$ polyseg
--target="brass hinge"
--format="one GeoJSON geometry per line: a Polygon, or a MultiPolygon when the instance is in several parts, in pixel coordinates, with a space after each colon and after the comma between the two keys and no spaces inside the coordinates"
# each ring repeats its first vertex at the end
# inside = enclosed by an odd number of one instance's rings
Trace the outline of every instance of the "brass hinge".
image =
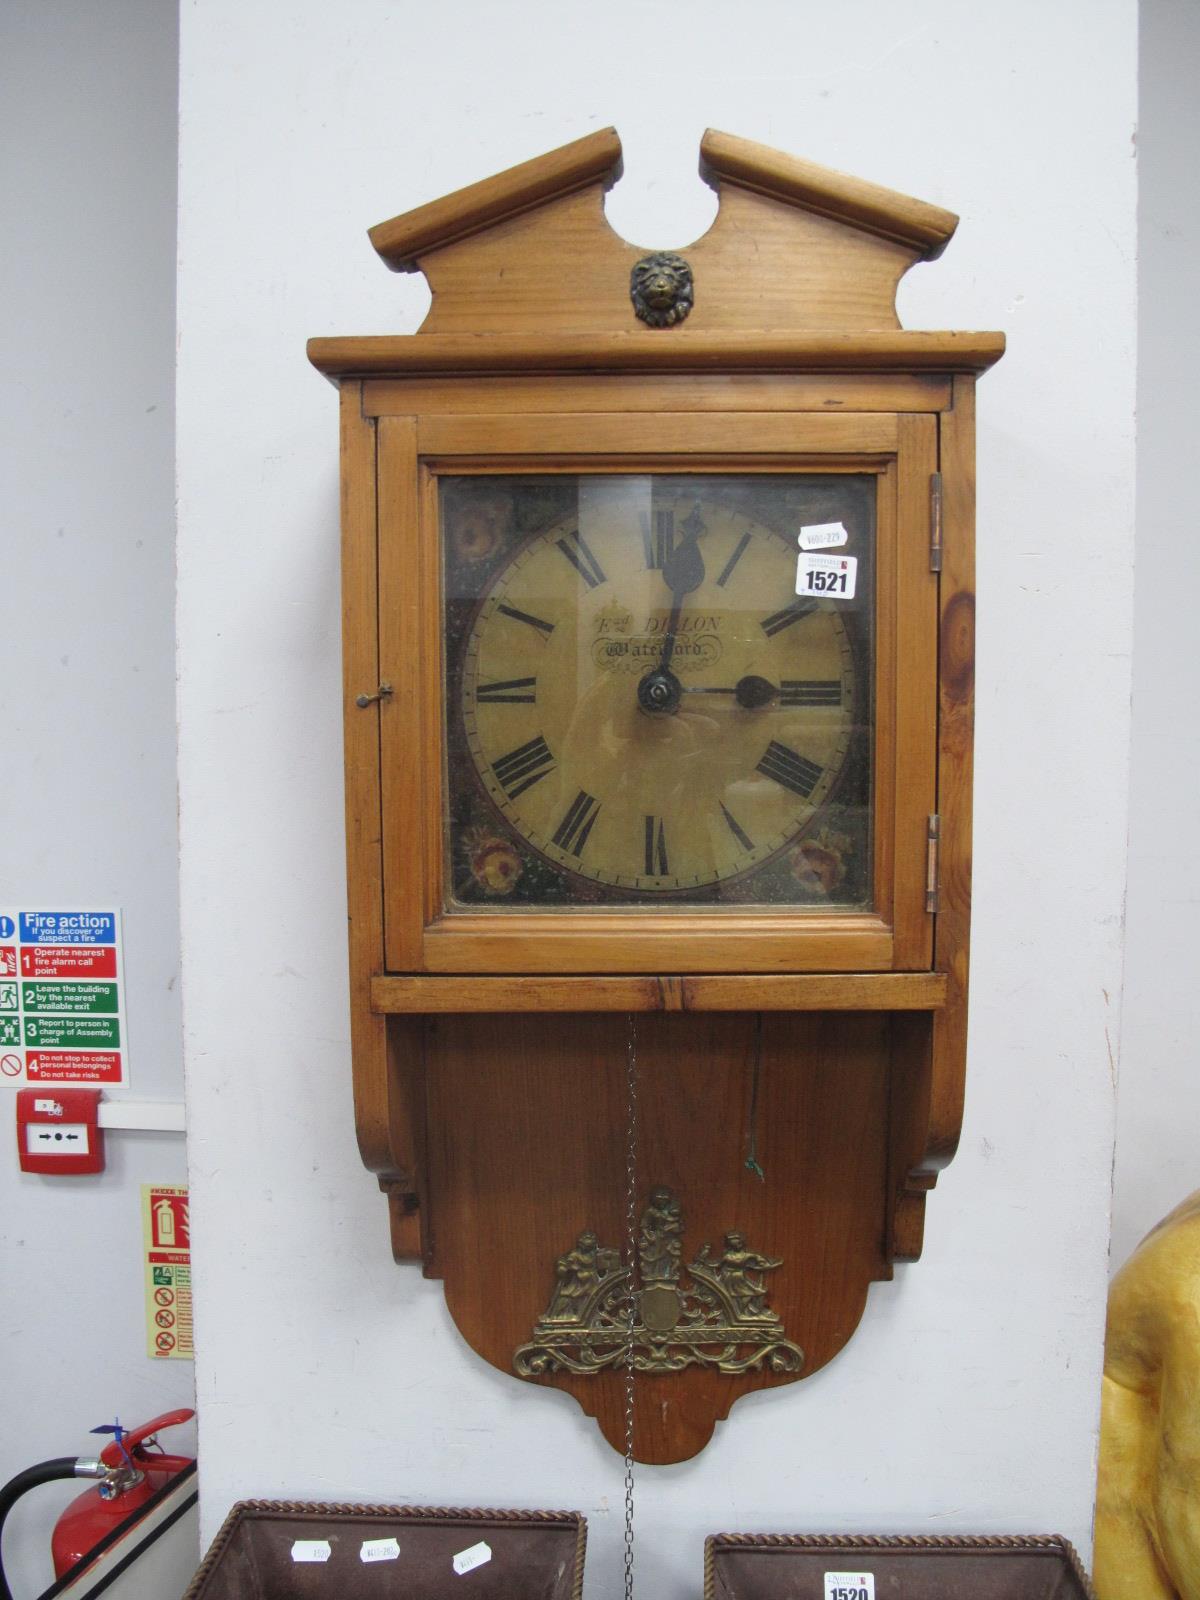
{"type": "Polygon", "coordinates": [[[393,686],[387,682],[381,682],[374,693],[361,693],[356,697],[355,704],[360,709],[364,709],[373,704],[393,695],[394,691],[393,686]]]}
{"type": "Polygon", "coordinates": [[[926,913],[938,913],[940,895],[939,872],[940,815],[932,814],[928,817],[925,904],[926,913]]]}
{"type": "Polygon", "coordinates": [[[942,496],[942,476],[940,472],[933,472],[930,476],[930,570],[939,574],[942,569],[943,531],[942,496]]]}

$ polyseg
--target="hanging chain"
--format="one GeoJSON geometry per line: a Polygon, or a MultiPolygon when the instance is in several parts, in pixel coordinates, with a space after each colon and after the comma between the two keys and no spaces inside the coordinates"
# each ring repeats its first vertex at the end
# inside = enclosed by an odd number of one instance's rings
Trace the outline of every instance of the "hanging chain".
{"type": "Polygon", "coordinates": [[[634,1546],[634,1477],[635,1333],[637,1313],[636,1269],[637,1251],[637,1156],[638,1110],[637,1044],[635,1015],[629,1013],[626,1049],[627,1131],[625,1212],[626,1232],[626,1253],[628,1266],[627,1327],[624,1370],[625,1437],[624,1474],[625,1511],[624,1536],[624,1600],[633,1600],[634,1546]]]}
{"type": "Polygon", "coordinates": [[[748,1123],[747,1154],[744,1166],[764,1183],[766,1175],[757,1157],[758,1116],[759,1091],[762,1057],[763,1015],[759,1011],[755,1017],[754,1050],[749,1114],[748,1123]]]}

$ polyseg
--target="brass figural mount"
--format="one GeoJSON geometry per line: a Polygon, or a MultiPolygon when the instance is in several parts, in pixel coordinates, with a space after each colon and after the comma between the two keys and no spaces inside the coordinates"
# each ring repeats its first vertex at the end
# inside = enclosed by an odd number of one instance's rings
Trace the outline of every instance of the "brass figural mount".
{"type": "Polygon", "coordinates": [[[805,1353],[785,1337],[780,1317],[766,1305],[767,1291],[762,1275],[784,1264],[749,1249],[741,1232],[726,1232],[721,1254],[714,1257],[706,1242],[684,1274],[682,1267],[683,1220],[679,1203],[669,1188],[654,1188],[640,1220],[637,1280],[616,1249],[601,1247],[594,1232],[585,1231],[555,1265],[555,1286],[548,1307],[534,1326],[532,1341],[517,1348],[514,1369],[525,1378],[565,1370],[585,1376],[630,1364],[635,1372],[678,1373],[692,1366],[709,1366],[724,1374],[740,1374],[766,1367],[774,1373],[799,1373],[805,1353]]]}

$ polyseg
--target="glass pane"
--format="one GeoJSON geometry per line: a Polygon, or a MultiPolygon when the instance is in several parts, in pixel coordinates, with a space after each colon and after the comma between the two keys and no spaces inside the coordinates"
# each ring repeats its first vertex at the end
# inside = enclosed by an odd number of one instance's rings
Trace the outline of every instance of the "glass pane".
{"type": "Polygon", "coordinates": [[[441,479],[448,805],[445,826],[448,910],[778,905],[857,910],[872,906],[873,635],[876,478],[869,474],[456,476],[441,479]]]}

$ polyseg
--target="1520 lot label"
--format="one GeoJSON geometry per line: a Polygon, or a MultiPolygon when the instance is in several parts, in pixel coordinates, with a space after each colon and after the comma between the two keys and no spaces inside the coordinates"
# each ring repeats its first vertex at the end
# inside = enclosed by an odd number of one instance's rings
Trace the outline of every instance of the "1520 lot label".
{"type": "Polygon", "coordinates": [[[824,1593],[823,1600],[875,1600],[874,1575],[869,1573],[825,1572],[824,1577],[824,1593]]]}

